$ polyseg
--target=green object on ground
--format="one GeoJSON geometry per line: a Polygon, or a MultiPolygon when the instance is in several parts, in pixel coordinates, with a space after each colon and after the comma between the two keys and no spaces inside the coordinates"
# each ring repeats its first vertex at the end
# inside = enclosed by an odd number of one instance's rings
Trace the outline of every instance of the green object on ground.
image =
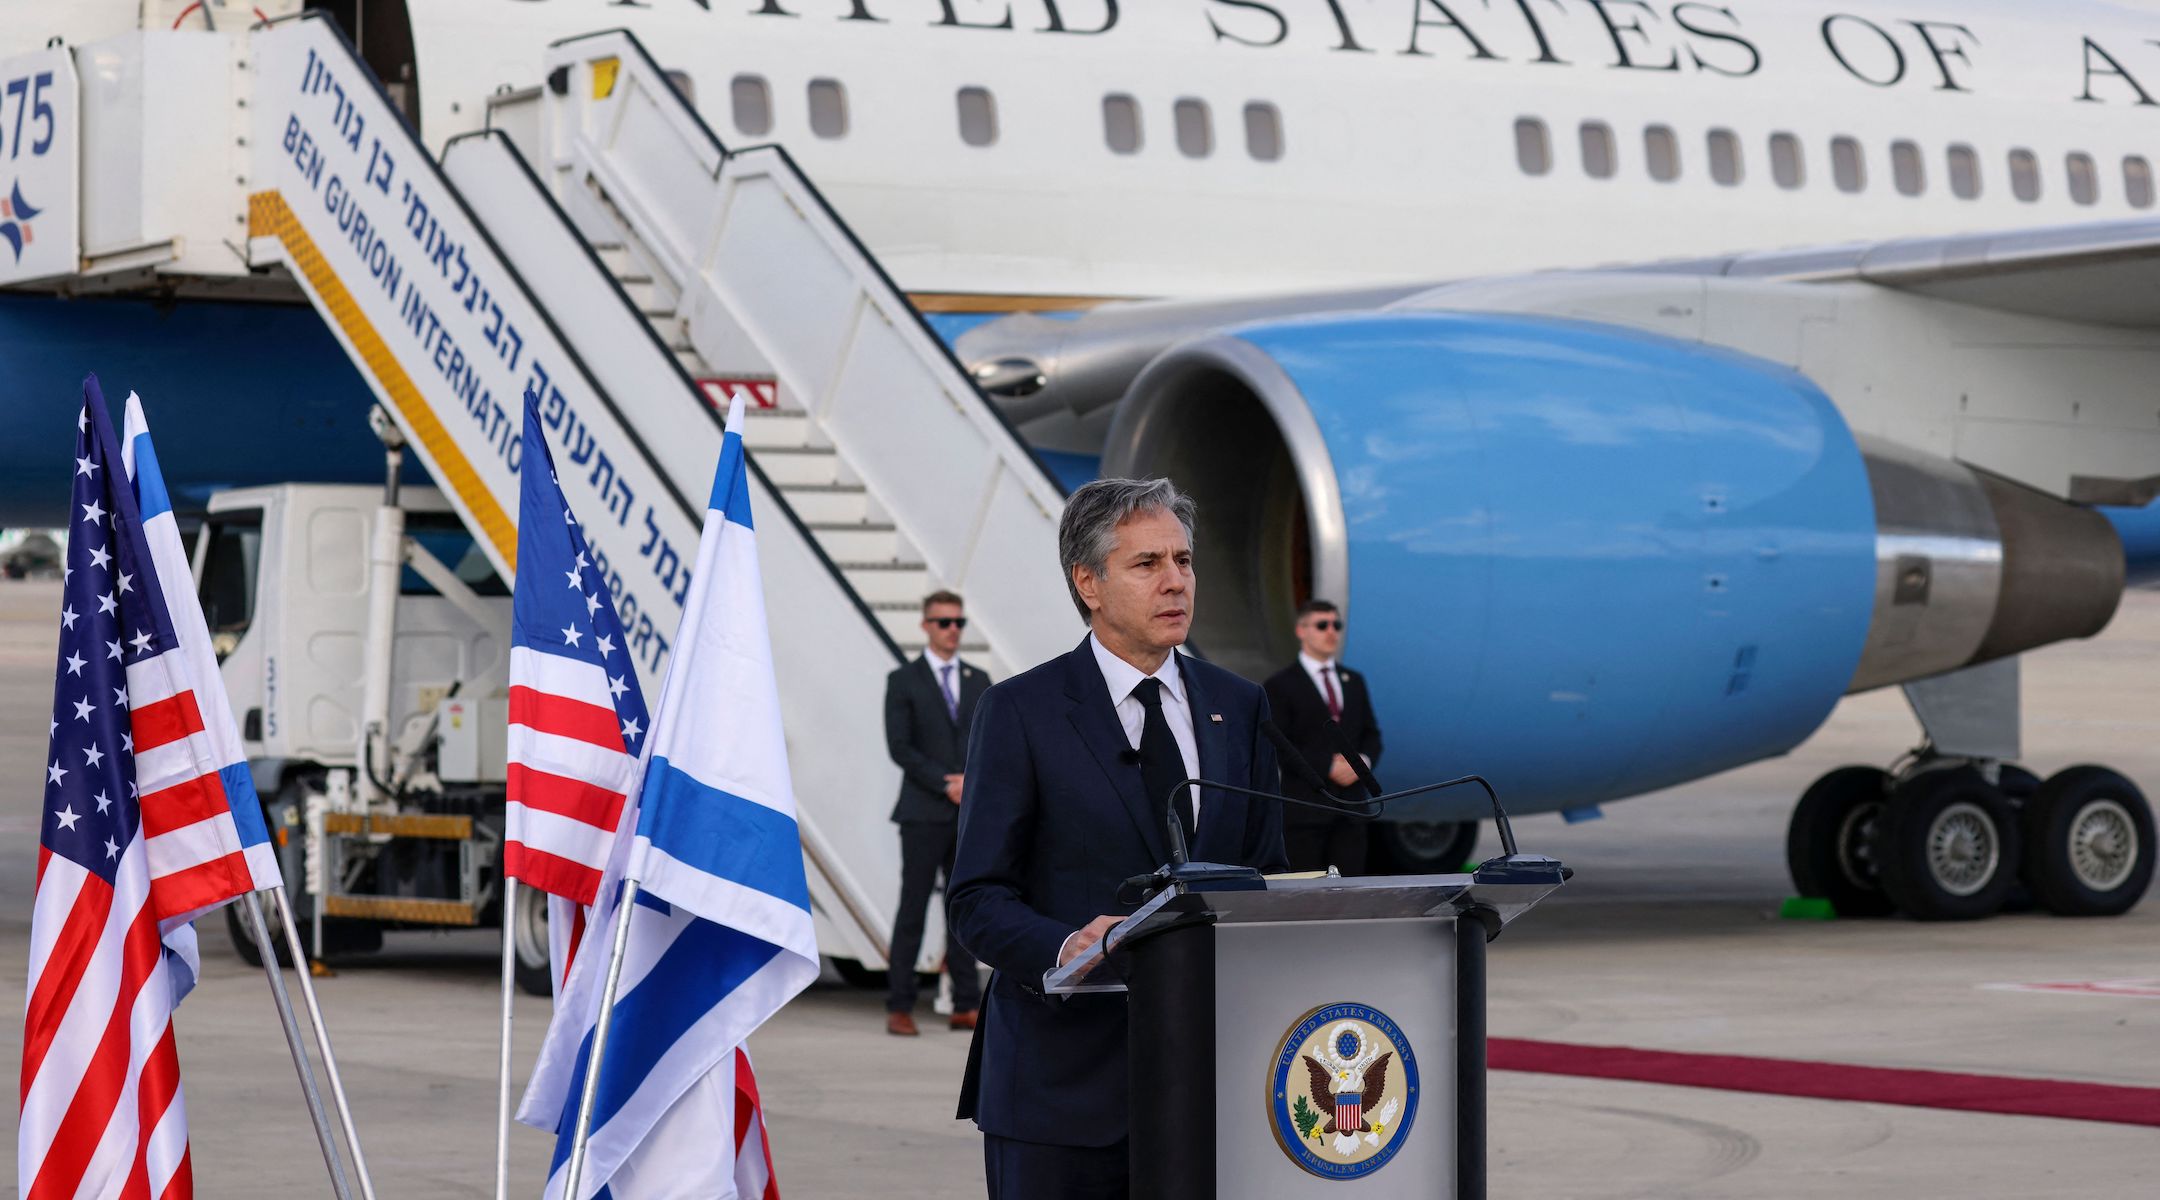
{"type": "Polygon", "coordinates": [[[1830,900],[1816,897],[1790,897],[1783,901],[1778,915],[1783,919],[1806,920],[1834,920],[1837,914],[1830,900]]]}

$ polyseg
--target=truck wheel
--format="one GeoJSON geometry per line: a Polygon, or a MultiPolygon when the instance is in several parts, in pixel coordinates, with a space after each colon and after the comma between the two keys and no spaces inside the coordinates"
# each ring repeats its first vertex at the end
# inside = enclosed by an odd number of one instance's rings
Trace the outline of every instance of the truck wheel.
{"type": "Polygon", "coordinates": [[[552,996],[553,988],[548,921],[548,895],[535,886],[519,885],[511,921],[511,942],[514,954],[514,978],[520,990],[535,996],[552,996]]]}
{"type": "MultiPolygon", "coordinates": [[[[230,939],[237,955],[249,967],[260,968],[264,961],[260,946],[256,943],[249,924],[243,917],[240,905],[257,903],[254,897],[242,896],[224,907],[224,915],[230,939]]],[[[271,939],[279,952],[277,956],[280,966],[289,966],[289,956],[282,944],[282,940],[274,932],[271,939]]]]}
{"type": "Polygon", "coordinates": [[[1479,822],[1379,821],[1372,824],[1370,846],[1377,866],[1390,873],[1405,874],[1450,874],[1460,872],[1475,851],[1480,831],[1479,822]]]}

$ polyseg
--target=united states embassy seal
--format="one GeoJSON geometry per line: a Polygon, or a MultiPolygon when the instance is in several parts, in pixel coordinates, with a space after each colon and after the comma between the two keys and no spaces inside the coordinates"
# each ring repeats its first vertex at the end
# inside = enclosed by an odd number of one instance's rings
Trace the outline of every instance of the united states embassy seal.
{"type": "Polygon", "coordinates": [[[1312,1009],[1287,1031],[1271,1064],[1269,1109],[1275,1137],[1286,1154],[1302,1168],[1319,1177],[1345,1180],[1363,1177],[1384,1167],[1399,1149],[1415,1116],[1419,1094],[1419,1074],[1414,1053],[1400,1027],[1382,1012],[1363,1004],[1341,1003],[1312,1009]]]}

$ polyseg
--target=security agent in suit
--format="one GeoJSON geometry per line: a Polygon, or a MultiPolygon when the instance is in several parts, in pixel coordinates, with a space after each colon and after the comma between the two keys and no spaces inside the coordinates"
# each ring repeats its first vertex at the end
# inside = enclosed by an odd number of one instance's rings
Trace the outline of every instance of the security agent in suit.
{"type": "MultiPolygon", "coordinates": [[[[1075,491],[1060,522],[1059,547],[1068,587],[1091,632],[1073,651],[990,688],[978,709],[971,739],[949,911],[957,937],[995,968],[963,1086],[959,1117],[973,1118],[984,1135],[988,1191],[993,1200],[1126,1196],[1129,1097],[1125,998],[1119,993],[1054,998],[1040,992],[1043,974],[1095,944],[1130,908],[1116,898],[1120,882],[1168,861],[1166,795],[1189,776],[1271,791],[1277,787],[1276,761],[1258,730],[1269,709],[1259,686],[1173,650],[1188,637],[1195,597],[1191,544],[1193,505],[1166,480],[1104,479],[1075,491]]],[[[1280,870],[1284,864],[1277,804],[1190,786],[1176,796],[1178,818],[1192,831],[1191,858],[1280,870]]]]}
{"type": "MultiPolygon", "coordinates": [[[[924,655],[888,675],[884,712],[889,755],[902,769],[902,782],[891,820],[900,826],[902,853],[901,895],[895,918],[889,969],[887,1032],[901,1036],[919,1035],[912,1013],[917,997],[916,965],[924,932],[926,910],[940,872],[950,885],[970,721],[990,679],[983,671],[958,659],[958,649],[966,622],[962,597],[949,591],[937,591],[923,601],[924,655]]],[[[981,987],[975,958],[948,935],[945,967],[952,981],[952,1030],[975,1028],[981,987]]]]}
{"type": "MultiPolygon", "coordinates": [[[[1369,767],[1377,764],[1383,745],[1364,676],[1341,665],[1339,657],[1346,626],[1336,604],[1317,598],[1302,606],[1297,619],[1298,661],[1269,678],[1264,685],[1276,721],[1313,769],[1341,795],[1355,795],[1356,773],[1325,726],[1330,719],[1338,722],[1343,737],[1369,767]]],[[[1367,822],[1347,815],[1336,815],[1300,805],[1286,809],[1285,844],[1293,871],[1318,871],[1333,865],[1346,875],[1363,874],[1367,868],[1367,822]]],[[[1301,799],[1324,802],[1330,800],[1292,774],[1284,779],[1284,794],[1301,799]]]]}

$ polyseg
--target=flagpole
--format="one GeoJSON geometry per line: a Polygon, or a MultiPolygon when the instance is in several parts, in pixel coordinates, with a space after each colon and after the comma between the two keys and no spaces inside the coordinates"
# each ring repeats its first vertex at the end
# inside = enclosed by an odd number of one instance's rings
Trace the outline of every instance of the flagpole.
{"type": "Polygon", "coordinates": [[[597,1098],[600,1076],[627,946],[629,929],[639,891],[639,881],[626,878],[615,910],[618,915],[612,949],[573,1135],[562,1200],[578,1200],[580,1186],[597,1098]]]}
{"type": "Polygon", "coordinates": [[[260,952],[273,997],[336,1195],[342,1200],[352,1200],[351,1190],[322,1101],[277,960],[277,955],[264,922],[257,895],[252,893],[235,900],[244,908],[252,937],[260,952]]]}
{"type": "Polygon", "coordinates": [[[501,962],[500,1033],[498,1118],[496,1160],[496,1200],[508,1200],[507,1185],[511,1115],[511,1093],[513,998],[515,952],[513,942],[515,932],[518,878],[505,874],[504,885],[501,962]]]}
{"type": "Polygon", "coordinates": [[[347,1096],[339,1072],[327,1029],[312,984],[311,971],[299,940],[298,930],[285,888],[280,886],[268,890],[277,908],[300,983],[304,1003],[308,1011],[331,1091],[364,1200],[376,1200],[371,1179],[347,1096]]]}

